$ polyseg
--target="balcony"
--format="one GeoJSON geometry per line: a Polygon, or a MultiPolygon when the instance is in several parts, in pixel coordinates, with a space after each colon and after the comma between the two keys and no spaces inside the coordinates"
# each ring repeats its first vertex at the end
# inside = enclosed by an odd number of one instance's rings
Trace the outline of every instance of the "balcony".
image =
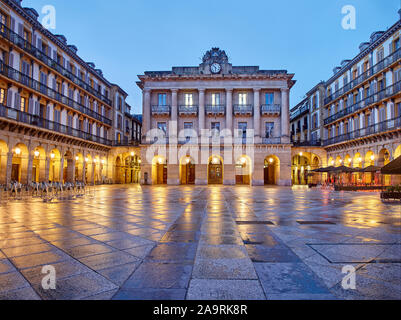
{"type": "Polygon", "coordinates": [[[77,85],[98,98],[111,107],[111,101],[109,98],[97,91],[88,84],[83,81],[71,72],[59,64],[54,60],[41,51],[16,33],[12,31],[6,26],[0,23],[0,35],[39,60],[60,74],[66,77],[77,85]]]}
{"type": "Polygon", "coordinates": [[[182,116],[197,116],[198,114],[198,106],[196,105],[189,106],[183,105],[181,106],[179,106],[179,114],[182,116]]]}
{"type": "Polygon", "coordinates": [[[325,140],[323,146],[327,146],[355,139],[361,138],[375,134],[401,129],[401,116],[390,120],[385,121],[369,126],[370,127],[363,128],[335,137],[325,140]]]}
{"type": "Polygon", "coordinates": [[[292,121],[301,116],[309,112],[310,108],[310,107],[309,103],[308,103],[299,108],[295,112],[291,114],[290,121],[292,121]]]}
{"type": "Polygon", "coordinates": [[[234,113],[236,115],[248,115],[252,116],[253,114],[253,105],[234,105],[234,109],[233,107],[234,113]]]}
{"type": "Polygon", "coordinates": [[[48,120],[35,115],[32,115],[0,104],[0,117],[16,121],[22,123],[53,131],[66,135],[101,144],[110,146],[112,142],[105,138],[101,137],[79,130],[54,122],[48,120]]]}
{"type": "Polygon", "coordinates": [[[322,144],[321,140],[313,140],[309,141],[301,141],[303,142],[297,141],[293,142],[295,148],[296,147],[320,147],[322,144]]]}
{"type": "Polygon", "coordinates": [[[262,105],[261,110],[261,114],[264,115],[270,116],[271,115],[280,115],[281,113],[281,105],[277,104],[271,104],[269,105],[262,105]]]}
{"type": "Polygon", "coordinates": [[[327,125],[342,118],[368,106],[377,103],[386,98],[389,98],[394,95],[401,91],[401,81],[400,81],[378,92],[371,95],[352,105],[332,115],[324,120],[324,125],[327,125]]]}
{"type": "Polygon", "coordinates": [[[151,111],[153,116],[170,116],[171,111],[171,107],[166,105],[154,105],[156,106],[152,106],[151,111]]]}
{"type": "Polygon", "coordinates": [[[274,137],[270,137],[272,138],[262,138],[262,144],[281,144],[281,139],[280,137],[276,138],[274,137]]]}
{"type": "Polygon", "coordinates": [[[226,112],[226,108],[225,105],[209,105],[205,107],[206,114],[212,116],[224,116],[226,112]]]}
{"type": "Polygon", "coordinates": [[[38,92],[39,93],[70,107],[95,119],[108,125],[112,124],[111,120],[100,114],[65,96],[41,83],[22,73],[8,66],[0,61],[0,74],[10,79],[28,87],[38,92]]]}
{"type": "Polygon", "coordinates": [[[343,95],[344,95],[366,80],[388,67],[397,61],[401,58],[401,49],[398,49],[390,55],[363,73],[355,79],[348,83],[346,85],[335,92],[328,97],[324,99],[324,104],[326,105],[343,95]]]}

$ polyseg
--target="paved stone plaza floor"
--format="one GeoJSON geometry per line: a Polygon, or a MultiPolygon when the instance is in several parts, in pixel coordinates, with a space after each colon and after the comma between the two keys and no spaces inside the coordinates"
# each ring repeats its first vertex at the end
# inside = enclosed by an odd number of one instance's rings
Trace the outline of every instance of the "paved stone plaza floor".
{"type": "Polygon", "coordinates": [[[205,187],[179,187],[101,186],[95,188],[94,195],[77,199],[44,203],[39,198],[26,201],[11,201],[0,204],[0,299],[256,299],[401,299],[401,205],[381,203],[378,193],[352,193],[302,188],[209,186],[205,187]],[[53,265],[57,273],[57,290],[44,290],[41,285],[43,265],[53,265]],[[356,267],[356,290],[343,290],[341,284],[344,275],[341,271],[346,264],[356,267]]]}

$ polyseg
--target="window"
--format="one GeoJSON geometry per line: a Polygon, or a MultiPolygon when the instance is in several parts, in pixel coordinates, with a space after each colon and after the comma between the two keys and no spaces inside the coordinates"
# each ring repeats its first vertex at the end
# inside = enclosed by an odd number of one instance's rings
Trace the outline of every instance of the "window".
{"type": "Polygon", "coordinates": [[[247,122],[239,122],[238,125],[238,129],[242,131],[242,138],[246,138],[247,128],[247,122]]]}
{"type": "Polygon", "coordinates": [[[246,105],[247,103],[247,93],[240,93],[239,96],[239,104],[242,105],[246,105]]]}
{"type": "Polygon", "coordinates": [[[400,38],[398,38],[394,41],[393,48],[393,52],[399,49],[400,47],[400,38]]]}
{"type": "Polygon", "coordinates": [[[274,127],[274,122],[267,122],[265,125],[265,138],[267,138],[268,139],[273,137],[274,127]]]}
{"type": "Polygon", "coordinates": [[[401,81],[401,68],[395,71],[394,72],[394,81],[397,82],[401,81]]]}
{"type": "Polygon", "coordinates": [[[187,94],[186,93],[184,97],[185,99],[185,106],[193,106],[193,94],[188,93],[187,94]]]}
{"type": "Polygon", "coordinates": [[[274,104],[274,93],[266,93],[265,96],[266,101],[266,105],[270,105],[274,104]]]}
{"type": "Polygon", "coordinates": [[[22,97],[21,96],[20,105],[20,110],[23,112],[27,112],[26,103],[26,98],[22,97]]]}
{"type": "Polygon", "coordinates": [[[343,86],[346,86],[348,82],[348,77],[346,74],[343,79],[343,86]]]}
{"type": "Polygon", "coordinates": [[[192,122],[185,122],[184,125],[184,132],[186,139],[187,143],[189,141],[192,134],[193,124],[192,122]]]}
{"type": "Polygon", "coordinates": [[[316,110],[317,106],[317,98],[315,94],[312,99],[312,102],[313,110],[316,110]]]}
{"type": "Polygon", "coordinates": [[[117,117],[117,128],[121,130],[122,130],[122,117],[123,116],[119,115],[117,117]]]}
{"type": "Polygon", "coordinates": [[[167,95],[165,93],[162,93],[158,94],[158,105],[161,106],[166,106],[167,102],[167,95]]]}
{"type": "Polygon", "coordinates": [[[220,104],[220,94],[218,93],[213,93],[212,96],[212,106],[219,106],[220,104]]]}
{"type": "Polygon", "coordinates": [[[0,14],[0,23],[2,24],[0,29],[2,33],[3,32],[5,31],[4,27],[7,23],[7,19],[6,15],[4,15],[1,11],[0,14]]]}
{"type": "Polygon", "coordinates": [[[383,60],[384,58],[384,49],[382,48],[380,48],[377,53],[377,62],[379,62],[383,60]]]}
{"type": "Polygon", "coordinates": [[[0,104],[4,104],[5,96],[5,91],[2,87],[0,90],[0,104]]]}
{"type": "Polygon", "coordinates": [[[157,127],[160,131],[161,129],[166,135],[167,131],[167,126],[166,122],[159,122],[157,123],[157,127]]]}
{"type": "Polygon", "coordinates": [[[60,115],[60,110],[55,109],[54,112],[54,122],[60,123],[61,113],[60,115]]]}
{"type": "Polygon", "coordinates": [[[214,136],[219,136],[220,134],[220,122],[212,122],[211,125],[211,132],[212,130],[211,135],[214,136]]]}
{"type": "Polygon", "coordinates": [[[120,143],[121,141],[121,134],[119,133],[117,133],[116,138],[117,142],[120,143]]]}

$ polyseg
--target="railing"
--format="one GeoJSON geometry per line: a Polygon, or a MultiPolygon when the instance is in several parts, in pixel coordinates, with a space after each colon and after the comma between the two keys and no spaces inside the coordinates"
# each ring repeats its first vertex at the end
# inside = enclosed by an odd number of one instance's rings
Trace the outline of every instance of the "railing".
{"type": "Polygon", "coordinates": [[[65,96],[41,83],[22,73],[8,66],[0,61],[0,74],[1,74],[28,87],[61,103],[77,110],[108,125],[112,124],[111,120],[84,106],[65,96]]]}
{"type": "Polygon", "coordinates": [[[134,140],[130,140],[126,137],[125,137],[119,141],[117,140],[111,142],[112,147],[113,146],[120,147],[139,146],[140,142],[141,141],[134,140]]]}
{"type": "Polygon", "coordinates": [[[181,106],[179,106],[179,113],[182,114],[197,114],[198,112],[198,106],[196,105],[189,106],[183,105],[181,106]]]}
{"type": "Polygon", "coordinates": [[[155,105],[151,107],[152,114],[170,114],[171,110],[171,107],[167,105],[155,105]]]}
{"type": "Polygon", "coordinates": [[[22,111],[5,106],[2,104],[0,104],[0,117],[12,120],[42,128],[58,132],[59,133],[71,136],[89,141],[98,143],[110,146],[112,142],[104,138],[73,128],[42,118],[36,115],[32,115],[22,111]]]}
{"type": "Polygon", "coordinates": [[[107,97],[102,94],[80,79],[70,71],[66,69],[57,62],[48,56],[40,50],[3,24],[0,23],[0,35],[27,52],[35,57],[40,60],[48,66],[69,79],[77,85],[81,87],[107,104],[111,106],[111,100],[107,97]]]}
{"type": "Polygon", "coordinates": [[[270,104],[268,105],[263,105],[261,106],[261,110],[262,114],[276,114],[276,113],[280,114],[281,112],[281,105],[277,104],[270,104]]]}
{"type": "Polygon", "coordinates": [[[324,120],[324,125],[327,125],[337,120],[355,112],[370,105],[378,102],[385,98],[391,97],[393,95],[401,91],[401,81],[400,81],[380,91],[369,96],[354,104],[350,106],[345,109],[339,111],[335,114],[329,117],[324,120]]]}
{"type": "Polygon", "coordinates": [[[324,99],[324,104],[327,105],[332,101],[345,94],[375,74],[386,68],[401,58],[401,49],[398,49],[390,55],[369,69],[353,80],[348,83],[344,86],[336,91],[328,97],[324,99]]]}
{"type": "Polygon", "coordinates": [[[252,114],[253,112],[253,105],[234,105],[234,109],[233,107],[234,113],[243,114],[252,114]]]}
{"type": "Polygon", "coordinates": [[[291,114],[291,115],[290,119],[291,121],[307,112],[310,108],[309,103],[307,103],[307,104],[298,109],[295,113],[291,114]]]}
{"type": "Polygon", "coordinates": [[[225,114],[226,110],[226,109],[225,105],[208,105],[205,107],[205,111],[208,113],[213,114],[225,114]]]}
{"type": "Polygon", "coordinates": [[[374,134],[385,132],[398,129],[401,129],[401,116],[390,120],[388,120],[375,124],[371,125],[368,127],[359,129],[342,135],[325,140],[323,145],[326,146],[346,141],[355,139],[360,138],[374,134]]]}
{"type": "Polygon", "coordinates": [[[316,146],[320,146],[322,145],[322,141],[320,140],[311,140],[313,141],[308,141],[298,142],[300,141],[293,142],[294,146],[295,147],[299,147],[316,146]]]}
{"type": "Polygon", "coordinates": [[[279,137],[274,137],[270,138],[262,138],[262,144],[281,144],[281,138],[279,137]]]}

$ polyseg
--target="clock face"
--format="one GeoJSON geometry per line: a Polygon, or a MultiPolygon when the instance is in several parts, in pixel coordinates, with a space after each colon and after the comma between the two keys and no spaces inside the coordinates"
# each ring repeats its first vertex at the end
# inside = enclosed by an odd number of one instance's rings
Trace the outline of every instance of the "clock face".
{"type": "Polygon", "coordinates": [[[217,63],[213,63],[211,66],[211,72],[215,74],[219,73],[221,70],[221,65],[217,63]]]}

